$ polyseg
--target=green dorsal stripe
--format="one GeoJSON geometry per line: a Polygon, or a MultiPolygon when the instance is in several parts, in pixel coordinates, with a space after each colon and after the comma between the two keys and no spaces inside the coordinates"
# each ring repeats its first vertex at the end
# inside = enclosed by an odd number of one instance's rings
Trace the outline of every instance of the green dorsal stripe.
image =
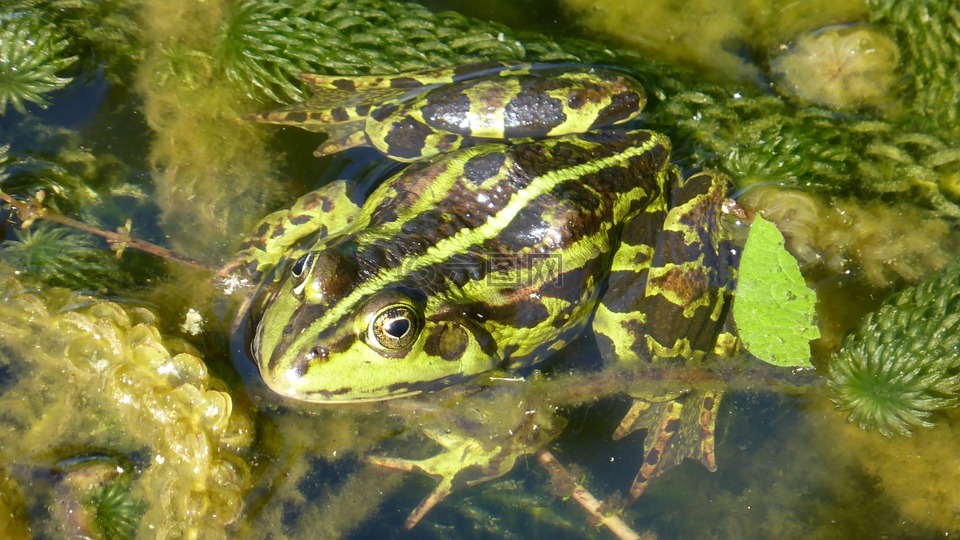
{"type": "Polygon", "coordinates": [[[526,187],[518,190],[501,210],[487,219],[481,226],[471,229],[463,229],[454,235],[443,239],[423,253],[402,262],[391,268],[385,269],[369,279],[311,324],[311,330],[302,332],[290,347],[294,350],[305,350],[307,342],[314,340],[320,329],[325,329],[356,312],[357,304],[367,297],[388,288],[411,274],[427,267],[447,260],[455,254],[464,253],[471,247],[480,245],[486,240],[497,237],[500,233],[529,203],[565,181],[576,181],[593,172],[620,165],[630,160],[641,156],[664,142],[663,138],[654,136],[640,145],[629,148],[622,152],[590,162],[548,172],[531,180],[526,187]]]}

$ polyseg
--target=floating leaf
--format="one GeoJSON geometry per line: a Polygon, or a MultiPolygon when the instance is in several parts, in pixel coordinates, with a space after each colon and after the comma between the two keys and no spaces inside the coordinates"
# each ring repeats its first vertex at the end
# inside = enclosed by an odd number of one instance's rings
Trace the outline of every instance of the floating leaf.
{"type": "Polygon", "coordinates": [[[740,337],[751,354],[770,364],[787,367],[811,367],[809,341],[821,335],[814,321],[816,296],[806,285],[796,260],[785,248],[783,236],[774,224],[757,215],[750,230],[741,259],[737,292],[733,313],[740,337]]]}

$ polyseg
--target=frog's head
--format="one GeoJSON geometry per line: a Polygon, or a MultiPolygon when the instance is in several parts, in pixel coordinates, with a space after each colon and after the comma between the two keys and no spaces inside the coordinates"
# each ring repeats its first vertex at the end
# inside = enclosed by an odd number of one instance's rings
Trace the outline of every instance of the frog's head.
{"type": "Polygon", "coordinates": [[[435,390],[494,369],[500,364],[500,358],[491,336],[482,326],[437,294],[429,294],[420,288],[360,271],[351,257],[336,250],[306,253],[290,266],[276,293],[267,300],[258,320],[252,349],[263,378],[272,391],[291,398],[315,402],[351,402],[384,400],[435,390]]]}

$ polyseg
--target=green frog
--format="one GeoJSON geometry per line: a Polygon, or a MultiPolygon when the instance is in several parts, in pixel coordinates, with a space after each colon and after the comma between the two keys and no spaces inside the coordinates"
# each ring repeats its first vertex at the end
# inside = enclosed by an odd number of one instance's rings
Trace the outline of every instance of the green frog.
{"type": "MultiPolygon", "coordinates": [[[[731,351],[737,342],[726,326],[726,308],[738,251],[730,242],[730,216],[738,217],[738,206],[727,198],[729,183],[725,176],[707,171],[683,179],[670,161],[671,145],[668,137],[650,130],[597,129],[635,118],[645,102],[642,86],[624,74],[605,70],[546,65],[485,64],[386,77],[303,77],[312,84],[335,94],[255,117],[264,121],[293,124],[332,134],[320,153],[370,143],[391,157],[416,161],[359,201],[341,180],[303,197],[290,208],[268,216],[234,262],[263,284],[251,311],[253,356],[268,387],[287,398],[319,403],[349,403],[386,400],[437,391],[482,376],[537,366],[589,329],[596,338],[605,363],[612,365],[699,361],[706,353],[731,351]]],[[[615,437],[648,427],[648,450],[630,493],[638,497],[654,476],[689,456],[714,469],[713,430],[721,394],[701,391],[637,397],[615,437]]]]}

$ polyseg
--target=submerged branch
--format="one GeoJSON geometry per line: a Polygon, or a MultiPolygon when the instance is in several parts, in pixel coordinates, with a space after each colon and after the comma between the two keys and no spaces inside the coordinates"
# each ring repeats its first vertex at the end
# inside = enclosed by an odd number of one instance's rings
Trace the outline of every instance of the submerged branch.
{"type": "Polygon", "coordinates": [[[757,361],[739,361],[731,359],[707,365],[650,364],[640,367],[616,367],[593,373],[574,372],[568,375],[558,375],[527,382],[534,395],[547,396],[545,401],[556,407],[574,406],[596,400],[605,396],[618,394],[643,395],[660,395],[671,392],[697,390],[741,391],[796,392],[824,385],[822,377],[813,369],[791,369],[773,366],[757,361]]]}
{"type": "Polygon", "coordinates": [[[40,219],[56,223],[97,236],[104,238],[114,251],[120,256],[125,248],[131,248],[169,260],[178,262],[199,270],[212,272],[214,268],[208,265],[155,244],[130,237],[130,221],[116,232],[106,231],[57,213],[40,205],[43,197],[40,193],[35,201],[25,202],[17,200],[5,193],[0,192],[0,199],[14,209],[23,221],[25,227],[35,220],[40,219]]]}
{"type": "Polygon", "coordinates": [[[538,461],[549,474],[555,486],[562,486],[564,493],[560,493],[561,496],[568,496],[577,502],[601,525],[605,527],[620,540],[644,540],[655,537],[646,534],[642,536],[636,532],[618,516],[605,514],[602,509],[602,503],[577,481],[575,477],[547,450],[541,450],[536,455],[538,461]]]}

